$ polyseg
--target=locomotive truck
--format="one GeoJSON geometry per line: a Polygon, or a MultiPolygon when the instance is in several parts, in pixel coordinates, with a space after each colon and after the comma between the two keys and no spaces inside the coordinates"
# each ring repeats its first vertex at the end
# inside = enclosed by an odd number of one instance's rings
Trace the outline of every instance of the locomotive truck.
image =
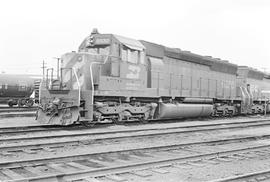
{"type": "Polygon", "coordinates": [[[41,124],[68,125],[78,122],[124,122],[136,120],[142,121],[147,120],[211,116],[219,116],[219,117],[269,112],[269,105],[270,77],[261,72],[251,68],[230,63],[226,61],[208,56],[203,56],[176,48],[171,48],[161,45],[145,41],[141,41],[113,34],[100,34],[96,30],[83,40],[77,52],[72,52],[64,54],[61,59],[60,78],[56,79],[53,75],[53,69],[47,70],[47,77],[41,83],[39,94],[39,108],[37,114],[37,119],[41,124]]]}

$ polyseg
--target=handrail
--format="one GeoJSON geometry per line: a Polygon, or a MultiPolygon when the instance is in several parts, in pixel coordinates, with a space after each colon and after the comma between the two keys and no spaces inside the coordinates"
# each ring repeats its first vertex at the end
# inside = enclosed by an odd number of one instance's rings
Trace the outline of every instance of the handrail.
{"type": "Polygon", "coordinates": [[[46,85],[47,89],[50,89],[51,85],[50,84],[52,83],[53,77],[53,73],[54,69],[52,68],[48,68],[46,71],[46,85]],[[51,71],[51,75],[49,80],[49,78],[49,71],[51,71]]]}
{"type": "Polygon", "coordinates": [[[109,57],[112,57],[110,55],[106,55],[108,56],[106,57],[104,62],[103,63],[97,62],[91,62],[90,64],[90,68],[91,82],[91,90],[92,88],[91,95],[91,105],[93,105],[94,95],[94,90],[95,92],[94,88],[93,75],[92,66],[95,64],[106,64],[107,61],[109,57]]]}
{"type": "Polygon", "coordinates": [[[78,106],[80,106],[80,100],[81,96],[80,98],[81,91],[81,88],[79,80],[76,72],[75,68],[73,68],[71,69],[75,72],[74,73],[78,86],[79,93],[78,106]]]}

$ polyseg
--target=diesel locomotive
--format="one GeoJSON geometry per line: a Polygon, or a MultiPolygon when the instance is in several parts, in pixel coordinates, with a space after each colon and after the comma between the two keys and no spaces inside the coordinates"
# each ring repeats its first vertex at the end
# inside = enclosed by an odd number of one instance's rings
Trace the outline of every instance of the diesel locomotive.
{"type": "Polygon", "coordinates": [[[232,116],[242,114],[256,114],[270,111],[268,101],[270,97],[270,77],[255,69],[230,63],[226,61],[208,56],[203,56],[176,48],[172,48],[142,40],[136,40],[113,34],[100,34],[95,30],[83,40],[77,52],[72,52],[64,54],[61,59],[60,77],[54,78],[53,69],[47,70],[47,77],[40,83],[39,98],[39,108],[37,114],[37,119],[41,124],[68,125],[78,122],[124,122],[137,120],[142,121],[146,120],[214,116],[232,116]]]}

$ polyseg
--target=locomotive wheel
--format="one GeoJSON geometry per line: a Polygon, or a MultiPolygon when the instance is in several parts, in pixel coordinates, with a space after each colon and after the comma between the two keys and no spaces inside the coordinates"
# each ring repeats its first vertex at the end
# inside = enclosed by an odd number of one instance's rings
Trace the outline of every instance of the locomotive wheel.
{"type": "Polygon", "coordinates": [[[29,99],[28,101],[27,99],[25,105],[28,107],[32,107],[34,103],[33,100],[29,99]]]}
{"type": "Polygon", "coordinates": [[[9,99],[7,103],[9,107],[12,107],[17,104],[16,100],[10,99],[9,99]]]}
{"type": "Polygon", "coordinates": [[[8,102],[9,107],[13,107],[13,103],[12,102],[8,102]]]}

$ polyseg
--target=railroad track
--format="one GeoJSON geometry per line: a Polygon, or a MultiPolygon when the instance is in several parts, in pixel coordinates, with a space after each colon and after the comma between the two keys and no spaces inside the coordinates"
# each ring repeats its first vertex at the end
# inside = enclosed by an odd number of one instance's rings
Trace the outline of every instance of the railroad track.
{"type": "Polygon", "coordinates": [[[221,123],[197,125],[189,125],[185,126],[157,128],[131,129],[107,131],[92,131],[91,129],[83,128],[78,128],[68,129],[63,131],[63,128],[45,128],[34,127],[29,130],[19,130],[23,135],[8,137],[4,134],[13,135],[17,133],[14,131],[5,131],[1,133],[0,129],[0,151],[15,150],[18,148],[22,149],[24,148],[45,147],[54,147],[66,145],[71,145],[81,143],[95,143],[103,141],[111,142],[119,140],[125,140],[139,138],[145,138],[163,136],[177,134],[184,134],[198,132],[210,132],[224,130],[241,129],[243,128],[258,127],[270,125],[270,121],[266,120],[261,121],[252,121],[237,123],[221,123]],[[30,133],[31,133],[31,136],[25,135],[30,133]],[[33,136],[34,132],[38,135],[33,136]],[[41,134],[42,131],[46,133],[41,134]]]}
{"type": "MultiPolygon", "coordinates": [[[[111,143],[117,141],[143,138],[185,133],[203,132],[254,127],[266,126],[270,124],[268,120],[256,120],[252,121],[242,121],[238,123],[230,122],[194,125],[196,123],[191,123],[191,125],[161,128],[137,129],[106,131],[92,131],[88,129],[84,129],[76,130],[79,128],[68,129],[69,134],[55,134],[60,131],[53,131],[53,135],[36,136],[32,138],[26,136],[22,137],[8,137],[4,135],[14,134],[16,129],[24,134],[24,132],[29,133],[37,133],[45,129],[45,132],[51,132],[50,129],[61,130],[64,128],[39,128],[38,126],[27,128],[6,128],[2,130],[4,133],[0,142],[0,156],[3,160],[0,163],[0,180],[14,181],[21,180],[38,181],[42,179],[46,181],[54,178],[68,180],[84,178],[99,178],[101,174],[106,176],[117,175],[118,172],[140,170],[151,167],[157,167],[177,161],[177,166],[180,162],[192,160],[200,160],[206,157],[213,157],[221,154],[230,153],[229,151],[217,151],[206,154],[197,155],[195,149],[195,155],[186,157],[170,154],[171,153],[183,153],[186,147],[202,146],[203,145],[211,146],[244,142],[249,142],[259,140],[268,140],[270,135],[232,138],[192,142],[182,142],[182,143],[148,147],[138,147],[119,150],[103,149],[105,151],[78,153],[62,156],[47,156],[39,158],[24,159],[20,160],[11,157],[21,152],[31,155],[43,151],[48,153],[52,153],[56,150],[70,146],[75,148],[83,146],[90,147],[104,143],[111,143]],[[163,160],[157,160],[156,155],[160,159],[160,152],[162,150],[163,156],[170,157],[163,160]],[[94,138],[86,139],[75,138],[75,136],[79,137],[90,136],[94,138]],[[149,156],[145,158],[154,159],[145,163],[146,159],[142,156],[149,156]],[[12,160],[4,160],[6,156],[14,159],[12,160]],[[64,137],[70,137],[71,139],[63,141],[64,137]],[[129,158],[134,159],[136,163],[130,162],[129,158]],[[32,143],[25,142],[33,140],[36,142],[32,143]],[[47,141],[51,138],[54,141],[47,141]],[[139,133],[141,132],[151,132],[149,133],[139,133]],[[165,151],[174,151],[169,153],[165,151]],[[112,162],[116,161],[117,165],[112,162]],[[39,141],[43,138],[43,142],[39,141]],[[121,165],[119,167],[119,160],[121,165]]],[[[257,154],[261,150],[265,149],[270,151],[270,146],[266,145],[250,147],[243,149],[229,150],[235,154],[242,151],[257,150],[257,154]]],[[[227,160],[222,158],[219,160],[227,160]]],[[[159,168],[154,170],[160,170],[159,168]]]]}
{"type": "MultiPolygon", "coordinates": [[[[120,150],[116,150],[116,152],[127,152],[137,150],[157,150],[161,149],[163,150],[169,148],[179,148],[188,146],[209,145],[215,145],[231,143],[237,143],[251,141],[262,140],[266,140],[270,139],[270,135],[265,135],[263,136],[252,136],[244,137],[230,138],[214,140],[199,141],[191,142],[185,142],[178,144],[172,144],[153,147],[147,147],[135,148],[124,150],[118,151],[120,150]]],[[[0,167],[9,166],[13,166],[14,162],[17,165],[25,164],[30,163],[37,162],[37,163],[43,160],[49,161],[60,160],[70,158],[78,158],[90,155],[102,154],[102,152],[95,153],[97,152],[92,153],[86,152],[87,153],[75,155],[77,154],[74,154],[68,155],[64,157],[63,156],[59,157],[55,157],[44,159],[45,158],[39,159],[33,159],[9,161],[4,161],[0,162],[0,167]]],[[[58,143],[62,146],[55,147],[57,146],[48,147],[46,146],[42,146],[42,144],[37,145],[37,144],[30,146],[35,146],[39,148],[41,150],[45,150],[50,152],[54,152],[56,148],[61,148],[68,144],[72,145],[69,140],[67,143],[63,142],[58,143]]],[[[74,142],[73,145],[75,147],[82,143],[89,146],[94,144],[94,142],[91,142],[77,141],[77,143],[74,142]]],[[[117,138],[106,138],[106,139],[102,138],[103,139],[98,139],[94,141],[97,142],[107,140],[113,140],[117,138]]],[[[20,151],[24,151],[23,146],[17,146],[17,148],[13,151],[16,152],[20,151]],[[18,147],[22,149],[19,150],[18,147]]],[[[25,152],[30,154],[32,153],[35,154],[37,149],[33,149],[31,153],[30,149],[29,150],[25,152]]],[[[13,149],[15,146],[11,147],[6,147],[6,149],[13,149]]],[[[136,136],[129,136],[129,138],[133,138],[136,136]]],[[[107,153],[111,153],[112,151],[111,149],[110,152],[104,152],[107,153]]],[[[5,147],[1,147],[2,150],[5,147]]],[[[5,155],[7,154],[3,154],[1,155],[5,155]]]]}
{"type": "MultiPolygon", "coordinates": [[[[231,126],[237,128],[242,127],[246,127],[265,126],[270,125],[270,120],[268,119],[257,119],[259,120],[243,121],[239,121],[235,122],[231,121],[221,121],[217,122],[207,121],[202,122],[199,124],[192,122],[194,121],[180,122],[181,123],[185,123],[185,125],[181,126],[158,127],[153,127],[146,129],[133,129],[121,131],[117,130],[118,131],[104,132],[92,132],[91,134],[95,135],[96,134],[109,134],[118,132],[119,133],[124,132],[155,131],[165,130],[172,129],[198,128],[202,128],[204,131],[203,127],[216,127],[212,129],[214,129],[220,127],[222,130],[223,126],[231,126]],[[186,123],[190,123],[191,124],[186,124],[186,123]]],[[[78,130],[83,131],[91,129],[94,129],[78,125],[70,126],[66,126],[44,125],[36,125],[34,126],[30,126],[10,127],[6,127],[0,128],[0,136],[2,135],[17,134],[15,135],[22,134],[26,134],[31,133],[29,134],[45,132],[60,131],[74,131],[78,130]]],[[[103,124],[103,127],[114,126],[113,124],[103,124]]],[[[94,128],[97,128],[101,127],[102,126],[97,124],[94,128]]],[[[213,128],[209,128],[210,130],[213,128]]]]}
{"type": "MultiPolygon", "coordinates": [[[[96,179],[104,176],[109,178],[122,173],[130,173],[136,175],[140,174],[140,170],[147,170],[162,171],[161,167],[170,165],[171,166],[179,168],[184,168],[187,166],[201,166],[203,162],[211,165],[217,162],[229,162],[233,160],[239,160],[264,156],[269,158],[268,154],[270,151],[270,145],[260,145],[245,147],[240,147],[230,150],[219,149],[214,151],[209,152],[209,146],[207,151],[202,152],[201,148],[197,148],[193,145],[198,145],[207,144],[202,142],[203,143],[191,143],[183,145],[169,145],[146,147],[125,149],[123,150],[115,150],[100,152],[96,152],[85,154],[65,156],[45,157],[37,159],[3,162],[0,163],[2,169],[0,172],[6,174],[6,181],[20,181],[24,180],[31,181],[36,181],[41,180],[45,181],[55,179],[65,181],[69,181],[88,178],[96,179]],[[185,148],[188,144],[189,148],[185,148]]],[[[208,144],[219,143],[225,141],[218,140],[216,141],[208,141],[208,144]]]]}

